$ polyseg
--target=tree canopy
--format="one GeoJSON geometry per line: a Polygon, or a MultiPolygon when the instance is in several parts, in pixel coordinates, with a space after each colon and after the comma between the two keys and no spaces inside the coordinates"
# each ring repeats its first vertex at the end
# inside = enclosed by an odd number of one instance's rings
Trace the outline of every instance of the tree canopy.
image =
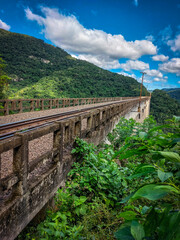
{"type": "MultiPolygon", "coordinates": [[[[10,87],[10,98],[49,98],[72,97],[105,97],[128,96],[138,96],[140,91],[140,84],[133,78],[125,76],[105,70],[85,61],[74,58],[62,49],[45,43],[44,41],[30,36],[11,32],[0,29],[0,53],[5,61],[7,62],[7,71],[11,78],[10,87]]],[[[148,93],[145,87],[143,87],[143,95],[147,95],[148,93]]]]}
{"type": "Polygon", "coordinates": [[[8,80],[10,79],[7,75],[7,74],[5,70],[6,66],[5,62],[0,56],[0,99],[2,99],[6,97],[6,94],[8,86],[8,80]]]}
{"type": "Polygon", "coordinates": [[[169,96],[165,91],[156,89],[152,93],[150,109],[150,114],[154,116],[154,117],[157,122],[162,124],[165,123],[165,119],[169,119],[173,117],[173,115],[180,116],[180,103],[174,99],[169,96]]]}

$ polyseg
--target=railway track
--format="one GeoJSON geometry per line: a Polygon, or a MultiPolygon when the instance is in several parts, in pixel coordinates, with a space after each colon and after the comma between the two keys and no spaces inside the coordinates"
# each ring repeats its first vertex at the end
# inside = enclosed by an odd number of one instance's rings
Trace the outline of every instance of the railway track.
{"type": "MultiPolygon", "coordinates": [[[[107,106],[112,105],[112,102],[110,103],[97,106],[91,107],[75,110],[70,111],[62,113],[41,117],[29,119],[24,120],[10,123],[0,125],[0,140],[14,136],[15,133],[23,131],[29,131],[35,129],[39,127],[42,127],[48,124],[52,124],[54,121],[59,120],[63,120],[68,119],[81,114],[84,112],[88,112],[88,111],[107,106]]],[[[117,104],[122,102],[126,103],[125,102],[133,101],[135,99],[127,99],[129,100],[124,100],[113,102],[113,104],[117,104]]]]}

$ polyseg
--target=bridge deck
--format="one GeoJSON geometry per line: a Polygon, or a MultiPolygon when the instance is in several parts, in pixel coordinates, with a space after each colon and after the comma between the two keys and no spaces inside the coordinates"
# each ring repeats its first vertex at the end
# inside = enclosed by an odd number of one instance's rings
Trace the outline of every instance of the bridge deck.
{"type": "MultiPolygon", "coordinates": [[[[110,102],[106,102],[93,104],[89,104],[76,106],[61,108],[52,109],[40,111],[36,111],[30,112],[20,113],[3,116],[0,116],[0,125],[8,123],[15,122],[28,119],[39,117],[48,116],[46,115],[51,115],[59,113],[62,113],[74,110],[75,109],[79,109],[79,110],[84,108],[96,106],[101,106],[105,104],[111,103],[113,104],[120,101],[114,101],[110,102]]],[[[122,100],[122,102],[124,101],[126,100],[122,100]]]]}
{"type": "MultiPolygon", "coordinates": [[[[52,115],[61,113],[65,113],[69,111],[77,110],[78,109],[79,110],[91,107],[98,107],[103,106],[107,104],[114,104],[120,101],[114,101],[112,102],[108,102],[93,104],[84,105],[71,107],[67,107],[63,108],[46,110],[42,111],[38,111],[22,113],[15,114],[3,116],[4,117],[0,117],[0,125],[3,124],[15,122],[29,119],[33,118],[42,117],[49,115],[52,115]]],[[[42,137],[37,139],[36,139],[29,144],[29,161],[31,162],[32,159],[36,158],[41,155],[52,149],[52,137],[53,137],[52,133],[42,137]],[[35,149],[39,149],[36,152],[35,149]]],[[[2,178],[6,177],[10,174],[12,173],[13,169],[13,150],[5,152],[1,155],[1,176],[2,178]]],[[[0,134],[1,132],[1,125],[0,127],[0,134]]],[[[122,100],[123,101],[121,102],[126,101],[128,100],[122,100]]]]}

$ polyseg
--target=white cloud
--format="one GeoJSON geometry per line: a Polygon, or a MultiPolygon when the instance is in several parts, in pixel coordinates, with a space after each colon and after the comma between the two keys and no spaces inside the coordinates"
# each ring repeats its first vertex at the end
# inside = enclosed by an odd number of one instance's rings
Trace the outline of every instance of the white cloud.
{"type": "Polygon", "coordinates": [[[160,55],[156,55],[151,58],[155,61],[162,61],[163,62],[168,60],[169,58],[169,57],[162,54],[160,55]]]}
{"type": "Polygon", "coordinates": [[[160,78],[154,78],[154,81],[159,82],[160,80],[160,78]]]}
{"type": "Polygon", "coordinates": [[[71,55],[73,58],[78,59],[78,56],[74,54],[71,54],[71,55]]]}
{"type": "Polygon", "coordinates": [[[131,74],[124,72],[120,72],[117,74],[120,74],[126,76],[131,77],[136,79],[137,78],[135,74],[131,74]]]}
{"type": "Polygon", "coordinates": [[[113,35],[105,32],[101,30],[91,29],[87,29],[82,25],[79,22],[76,17],[72,15],[66,16],[58,12],[58,9],[54,9],[43,7],[41,9],[45,17],[43,17],[33,13],[29,8],[25,10],[26,16],[29,20],[33,20],[43,27],[43,32],[46,38],[52,41],[55,45],[64,49],[73,54],[78,54],[83,55],[83,58],[90,59],[94,62],[98,62],[100,58],[107,60],[108,58],[108,63],[104,63],[109,65],[109,61],[113,61],[112,65],[118,64],[117,59],[124,58],[137,59],[144,55],[153,55],[157,53],[157,48],[151,41],[145,40],[126,41],[121,34],[117,35],[113,35]],[[95,59],[91,56],[96,56],[96,59],[95,59]]]}
{"type": "Polygon", "coordinates": [[[153,69],[151,70],[146,70],[146,73],[148,76],[162,78],[163,76],[163,74],[158,70],[153,69]]]}
{"type": "Polygon", "coordinates": [[[178,34],[174,40],[169,40],[167,43],[167,45],[171,47],[171,50],[175,52],[176,51],[180,51],[180,33],[179,36],[178,34]]]}
{"type": "Polygon", "coordinates": [[[180,84],[180,81],[178,81],[178,84],[180,84]]]}
{"type": "Polygon", "coordinates": [[[165,72],[174,73],[178,76],[180,76],[180,58],[172,58],[171,60],[165,63],[159,65],[159,69],[165,72]]]}
{"type": "Polygon", "coordinates": [[[168,26],[161,31],[160,32],[159,34],[161,37],[162,42],[167,43],[167,41],[171,38],[172,34],[172,29],[170,25],[168,26]]]}
{"type": "Polygon", "coordinates": [[[145,63],[141,61],[137,60],[133,61],[134,60],[128,60],[126,63],[120,64],[120,68],[124,69],[126,71],[130,71],[131,69],[138,70],[144,70],[149,69],[149,64],[147,63],[145,63]]]}
{"type": "Polygon", "coordinates": [[[155,39],[153,35],[149,35],[144,38],[147,40],[153,42],[155,39]]]}
{"type": "Polygon", "coordinates": [[[156,77],[156,78],[153,79],[154,81],[159,82],[167,82],[167,79],[161,78],[156,77]]]}
{"type": "Polygon", "coordinates": [[[76,58],[83,60],[85,60],[94,64],[102,68],[109,69],[116,69],[120,67],[119,61],[118,60],[114,60],[109,58],[106,56],[98,56],[86,54],[81,54],[76,58]]]}
{"type": "MultiPolygon", "coordinates": [[[[146,79],[144,79],[143,82],[146,83],[152,83],[152,80],[146,79]]],[[[143,80],[141,79],[138,81],[141,82],[143,80]]]]}
{"type": "Polygon", "coordinates": [[[26,16],[29,20],[33,20],[37,21],[39,25],[41,25],[45,24],[45,20],[44,22],[45,19],[42,17],[38,15],[32,13],[32,11],[28,8],[26,9],[25,10],[26,16]]]}
{"type": "Polygon", "coordinates": [[[0,27],[1,29],[10,30],[11,27],[4,22],[0,19],[0,27]]]}
{"type": "MultiPolygon", "coordinates": [[[[152,78],[150,78],[145,75],[143,79],[143,83],[149,83],[147,84],[152,83],[152,78]]],[[[137,81],[141,83],[142,83],[142,77],[143,76],[139,77],[137,81]]]]}

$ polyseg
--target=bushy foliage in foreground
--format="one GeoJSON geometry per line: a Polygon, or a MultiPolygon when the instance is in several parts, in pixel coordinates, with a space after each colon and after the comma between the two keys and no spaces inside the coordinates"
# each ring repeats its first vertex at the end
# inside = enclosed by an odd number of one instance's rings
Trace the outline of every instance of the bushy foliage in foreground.
{"type": "Polygon", "coordinates": [[[180,220],[179,207],[179,196],[180,192],[179,188],[180,162],[179,149],[180,129],[179,118],[174,118],[169,124],[157,127],[155,121],[151,118],[145,120],[143,124],[139,124],[132,120],[127,120],[122,118],[116,128],[108,137],[110,144],[103,144],[97,148],[80,139],[76,139],[76,146],[72,152],[76,157],[77,161],[74,163],[73,168],[70,172],[64,189],[58,190],[56,197],[56,207],[51,211],[49,211],[45,221],[38,225],[37,229],[25,235],[23,234],[18,238],[29,239],[70,239],[97,239],[140,240],[144,239],[157,240],[176,240],[180,239],[180,232],[179,224],[180,220]],[[164,129],[168,129],[168,133],[163,132],[164,129]]]}

